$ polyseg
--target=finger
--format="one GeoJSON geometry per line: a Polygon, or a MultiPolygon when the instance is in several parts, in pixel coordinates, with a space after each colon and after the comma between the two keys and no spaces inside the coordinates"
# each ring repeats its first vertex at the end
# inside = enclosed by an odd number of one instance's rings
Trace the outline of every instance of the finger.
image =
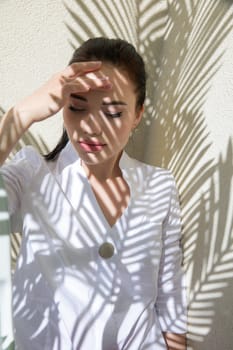
{"type": "Polygon", "coordinates": [[[81,90],[90,90],[88,89],[94,90],[103,88],[104,89],[108,89],[112,87],[112,84],[108,76],[101,74],[102,75],[97,75],[85,74],[85,75],[77,77],[74,79],[70,79],[66,81],[66,84],[73,84],[77,86],[77,88],[81,87],[81,90]]]}
{"type": "Polygon", "coordinates": [[[109,77],[100,69],[96,71],[86,72],[83,74],[75,78],[75,80],[89,84],[89,85],[92,89],[98,87],[105,87],[111,85],[111,83],[109,77]]]}
{"type": "Polygon", "coordinates": [[[96,79],[98,78],[93,79],[85,78],[82,80],[89,86],[90,90],[108,90],[112,88],[113,86],[113,85],[107,76],[106,78],[96,79]]]}
{"type": "Polygon", "coordinates": [[[89,91],[90,89],[89,85],[84,83],[76,82],[72,81],[74,82],[67,83],[63,85],[62,92],[63,98],[67,99],[72,93],[76,93],[76,94],[80,93],[84,93],[89,91]]]}
{"type": "Polygon", "coordinates": [[[86,72],[96,71],[96,70],[100,69],[102,62],[100,61],[90,61],[86,62],[77,62],[73,63],[67,67],[66,67],[62,73],[62,76],[65,78],[71,78],[77,76],[86,72]]]}
{"type": "Polygon", "coordinates": [[[87,82],[89,81],[90,83],[94,80],[98,85],[98,83],[103,84],[100,82],[104,81],[102,82],[104,83],[109,81],[109,77],[102,71],[100,70],[96,70],[98,71],[91,71],[87,72],[87,71],[80,73],[78,76],[70,78],[67,78],[63,81],[66,83],[74,81],[87,82]]]}
{"type": "Polygon", "coordinates": [[[63,95],[66,99],[67,98],[72,94],[86,93],[91,90],[108,90],[112,88],[112,84],[107,76],[106,79],[97,79],[79,78],[75,79],[77,80],[72,80],[72,82],[69,82],[63,85],[63,95]]]}
{"type": "Polygon", "coordinates": [[[110,81],[109,77],[104,74],[100,71],[96,72],[87,73],[84,75],[76,77],[74,81],[85,85],[87,84],[91,89],[102,88],[108,88],[112,87],[111,81],[110,81]]]}

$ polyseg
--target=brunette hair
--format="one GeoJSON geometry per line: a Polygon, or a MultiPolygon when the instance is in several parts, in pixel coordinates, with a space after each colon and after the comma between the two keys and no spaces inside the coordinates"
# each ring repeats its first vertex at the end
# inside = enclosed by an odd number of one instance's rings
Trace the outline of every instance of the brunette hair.
{"type": "MultiPolygon", "coordinates": [[[[145,101],[146,89],[146,78],[145,65],[143,60],[136,50],[133,45],[122,39],[110,39],[102,37],[97,38],[92,38],[84,42],[79,48],[75,50],[71,59],[69,65],[76,62],[93,61],[97,60],[110,63],[111,64],[126,70],[129,77],[135,86],[136,100],[136,109],[142,107],[145,101]]],[[[66,145],[69,140],[66,130],[64,128],[62,136],[55,148],[51,152],[44,156],[47,161],[55,160],[61,151],[66,145]]]]}

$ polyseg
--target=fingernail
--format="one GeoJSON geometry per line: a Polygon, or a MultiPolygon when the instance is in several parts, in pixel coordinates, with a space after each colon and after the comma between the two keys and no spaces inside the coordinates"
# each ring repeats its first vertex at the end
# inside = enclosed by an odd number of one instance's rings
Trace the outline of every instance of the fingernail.
{"type": "Polygon", "coordinates": [[[109,89],[113,87],[113,84],[111,82],[107,82],[104,86],[104,87],[109,88],[109,89]]]}

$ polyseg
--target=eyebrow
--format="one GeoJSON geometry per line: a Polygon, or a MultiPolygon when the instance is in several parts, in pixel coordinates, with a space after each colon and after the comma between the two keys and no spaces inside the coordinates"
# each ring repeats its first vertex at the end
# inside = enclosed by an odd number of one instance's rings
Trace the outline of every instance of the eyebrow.
{"type": "MultiPolygon", "coordinates": [[[[113,100],[108,102],[104,101],[102,103],[103,106],[116,105],[128,105],[125,102],[116,100],[113,100]]],[[[73,98],[86,102],[88,102],[88,100],[83,96],[71,93],[70,96],[73,98]]]]}

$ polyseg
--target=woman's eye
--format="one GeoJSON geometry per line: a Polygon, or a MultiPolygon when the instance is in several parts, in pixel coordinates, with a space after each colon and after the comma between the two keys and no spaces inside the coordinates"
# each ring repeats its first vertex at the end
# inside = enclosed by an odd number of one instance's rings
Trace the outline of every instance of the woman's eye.
{"type": "Polygon", "coordinates": [[[81,112],[85,111],[85,108],[79,107],[75,107],[71,105],[68,107],[71,111],[77,112],[81,112]]]}
{"type": "Polygon", "coordinates": [[[108,117],[115,118],[117,118],[121,117],[122,113],[123,112],[118,112],[112,113],[114,112],[110,113],[112,112],[104,112],[104,114],[108,117]]]}

